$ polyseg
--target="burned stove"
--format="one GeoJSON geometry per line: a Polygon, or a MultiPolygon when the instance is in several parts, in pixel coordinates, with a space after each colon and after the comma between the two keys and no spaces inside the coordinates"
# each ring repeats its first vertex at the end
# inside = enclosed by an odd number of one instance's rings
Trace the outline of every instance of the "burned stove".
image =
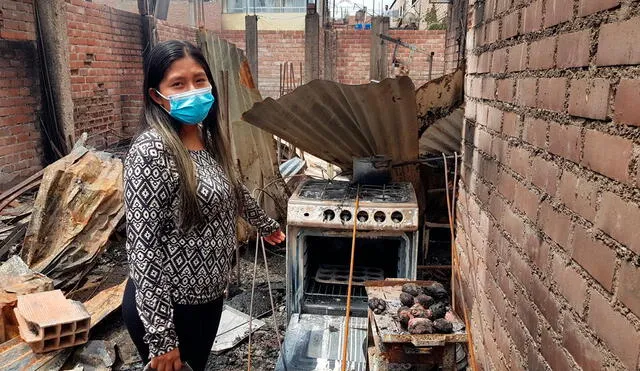
{"type": "Polygon", "coordinates": [[[357,228],[354,275],[351,296],[351,315],[349,343],[349,370],[366,369],[366,332],[367,298],[364,281],[391,278],[416,279],[418,240],[418,207],[414,189],[410,183],[393,183],[379,186],[361,185],[359,191],[359,208],[355,211],[355,203],[358,187],[348,182],[319,180],[310,180],[300,185],[289,201],[287,228],[287,309],[290,322],[277,369],[286,370],[331,370],[340,368],[347,294],[353,223],[357,218],[357,228]]]}

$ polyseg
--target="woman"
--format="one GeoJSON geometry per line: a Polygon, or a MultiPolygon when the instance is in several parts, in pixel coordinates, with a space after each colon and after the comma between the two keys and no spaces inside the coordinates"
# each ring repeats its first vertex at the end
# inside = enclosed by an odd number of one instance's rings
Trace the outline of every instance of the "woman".
{"type": "Polygon", "coordinates": [[[123,297],[123,314],[126,326],[144,362],[150,359],[151,367],[159,371],[178,371],[186,361],[194,370],[203,370],[216,334],[223,306],[222,297],[231,263],[231,255],[237,243],[235,226],[236,216],[241,215],[257,228],[268,243],[281,243],[285,237],[278,224],[264,213],[235,175],[227,143],[218,121],[217,94],[209,66],[199,49],[186,42],[169,41],[158,44],[151,50],[145,62],[143,132],[134,140],[125,161],[125,199],[127,226],[127,248],[130,266],[130,277],[123,297]]]}

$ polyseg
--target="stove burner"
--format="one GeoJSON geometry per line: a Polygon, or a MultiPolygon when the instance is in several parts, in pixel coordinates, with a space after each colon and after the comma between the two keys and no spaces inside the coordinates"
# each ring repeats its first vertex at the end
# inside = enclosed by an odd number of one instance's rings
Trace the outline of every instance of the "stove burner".
{"type": "MultiPolygon", "coordinates": [[[[299,195],[301,199],[319,200],[326,201],[355,201],[357,190],[357,185],[342,181],[310,180],[302,186],[299,195]]],[[[367,202],[398,203],[407,202],[411,200],[412,189],[410,183],[393,183],[384,185],[360,185],[360,200],[367,202]]]]}

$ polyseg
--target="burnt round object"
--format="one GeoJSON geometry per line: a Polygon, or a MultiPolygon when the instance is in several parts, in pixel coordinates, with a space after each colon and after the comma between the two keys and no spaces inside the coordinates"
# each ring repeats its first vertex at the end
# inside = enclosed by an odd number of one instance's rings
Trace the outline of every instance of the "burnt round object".
{"type": "Polygon", "coordinates": [[[410,311],[410,308],[406,306],[401,306],[397,311],[397,315],[401,315],[399,314],[403,311],[408,311],[406,312],[410,311]]]}
{"type": "Polygon", "coordinates": [[[430,296],[424,294],[418,295],[414,300],[425,308],[428,308],[435,303],[435,300],[430,296]]]}
{"type": "Polygon", "coordinates": [[[402,292],[407,293],[415,297],[423,293],[422,289],[419,285],[412,283],[407,283],[402,286],[402,292]]]}
{"type": "Polygon", "coordinates": [[[442,318],[446,317],[445,316],[447,311],[446,306],[444,303],[438,303],[433,304],[428,308],[431,312],[431,318],[434,320],[442,318]]]}
{"type": "Polygon", "coordinates": [[[433,326],[435,330],[435,332],[440,333],[452,333],[453,331],[453,327],[452,323],[448,321],[443,318],[440,318],[433,321],[433,326]]]}
{"type": "Polygon", "coordinates": [[[405,292],[402,292],[400,295],[400,302],[401,302],[403,306],[410,307],[414,305],[414,298],[412,295],[405,292]]]}
{"type": "Polygon", "coordinates": [[[368,302],[369,307],[375,314],[379,314],[383,313],[386,309],[386,301],[382,299],[376,298],[371,298],[368,302]]]}
{"type": "Polygon", "coordinates": [[[400,323],[402,327],[406,329],[408,326],[409,321],[413,318],[413,317],[410,312],[409,308],[400,308],[402,309],[398,314],[398,318],[400,323]]]}
{"type": "Polygon", "coordinates": [[[448,299],[448,293],[444,286],[441,283],[435,282],[430,285],[423,288],[426,294],[438,300],[448,299]]]}
{"type": "Polygon", "coordinates": [[[427,310],[419,304],[415,304],[411,307],[410,312],[413,317],[420,318],[429,318],[430,312],[427,310]]]}
{"type": "Polygon", "coordinates": [[[433,324],[429,319],[425,318],[414,318],[409,321],[408,326],[408,331],[412,334],[430,334],[434,332],[434,328],[433,324]]]}

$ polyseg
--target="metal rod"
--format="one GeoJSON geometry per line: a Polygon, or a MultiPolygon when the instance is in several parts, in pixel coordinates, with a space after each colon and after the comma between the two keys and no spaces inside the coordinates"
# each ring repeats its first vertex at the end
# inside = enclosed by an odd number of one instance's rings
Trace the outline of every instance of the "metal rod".
{"type": "MultiPolygon", "coordinates": [[[[456,258],[454,255],[454,247],[453,247],[455,239],[454,230],[451,207],[451,203],[449,194],[448,173],[448,165],[445,154],[443,152],[444,164],[444,178],[445,184],[446,200],[449,222],[451,243],[450,248],[451,258],[452,264],[455,268],[455,262],[456,258]]],[[[451,275],[451,290],[452,294],[451,296],[452,308],[455,308],[455,284],[454,277],[455,273],[452,268],[451,275]]]]}
{"type": "Polygon", "coordinates": [[[272,292],[269,272],[266,251],[264,243],[264,238],[260,238],[261,246],[264,260],[266,277],[269,293],[270,302],[272,310],[272,317],[274,330],[278,339],[279,347],[281,347],[282,340],[279,332],[276,315],[276,311],[272,292]]]}
{"type": "Polygon", "coordinates": [[[348,283],[347,294],[346,313],[343,344],[341,370],[346,371],[348,338],[349,334],[349,326],[351,306],[351,291],[354,267],[355,249],[357,225],[358,220],[357,216],[359,204],[359,192],[360,186],[358,185],[356,196],[354,212],[353,218],[354,217],[352,237],[349,278],[348,283]]]}
{"type": "Polygon", "coordinates": [[[430,81],[432,78],[432,72],[433,64],[434,52],[431,52],[429,58],[429,65],[428,80],[430,81]]]}

